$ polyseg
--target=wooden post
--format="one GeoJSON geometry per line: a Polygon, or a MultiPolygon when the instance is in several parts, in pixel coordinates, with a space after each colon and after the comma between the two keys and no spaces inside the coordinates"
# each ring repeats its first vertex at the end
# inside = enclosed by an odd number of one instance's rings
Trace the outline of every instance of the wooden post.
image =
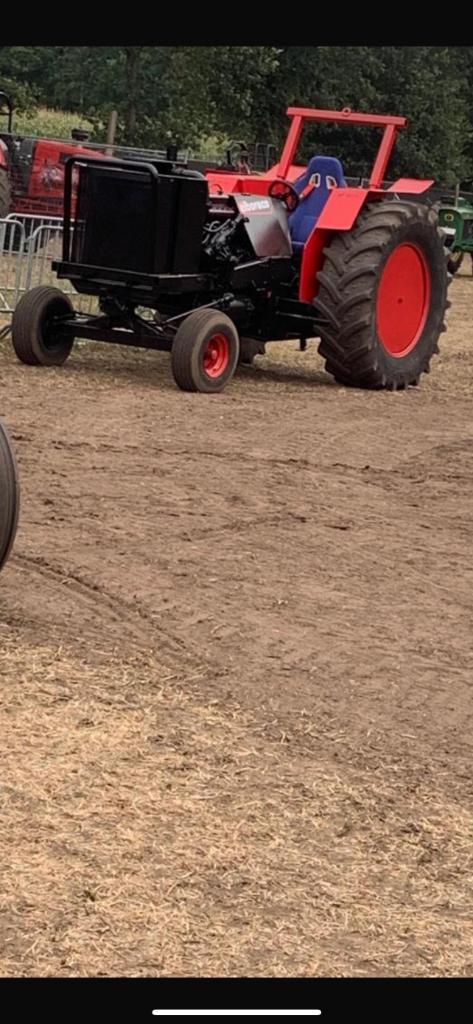
{"type": "Polygon", "coordinates": [[[112,110],[109,117],[106,142],[108,147],[106,151],[107,156],[112,156],[112,149],[115,138],[117,123],[117,110],[112,110]]]}

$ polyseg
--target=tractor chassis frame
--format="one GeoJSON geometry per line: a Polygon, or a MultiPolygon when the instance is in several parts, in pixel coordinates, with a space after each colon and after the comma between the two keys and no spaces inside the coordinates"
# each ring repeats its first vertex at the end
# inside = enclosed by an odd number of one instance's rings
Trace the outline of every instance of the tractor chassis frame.
{"type": "Polygon", "coordinates": [[[60,320],[61,332],[65,337],[77,338],[139,348],[170,352],[178,328],[187,316],[199,309],[220,310],[228,314],[242,334],[263,342],[290,340],[299,340],[304,351],[308,339],[318,337],[321,320],[310,314],[301,311],[301,304],[293,300],[280,300],[281,308],[267,311],[268,315],[258,321],[249,316],[249,306],[235,296],[227,295],[220,300],[193,307],[161,321],[150,321],[139,315],[131,308],[118,313],[85,314],[77,311],[60,320]],[[291,311],[291,307],[296,307],[298,311],[291,311]]]}
{"type": "Polygon", "coordinates": [[[231,268],[225,284],[210,273],[188,274],[147,274],[79,264],[66,260],[52,261],[58,279],[68,279],[80,294],[97,295],[101,313],[88,315],[75,311],[60,322],[65,335],[141,348],[170,351],[177,329],[186,317],[197,310],[207,308],[225,312],[232,320],[240,334],[262,342],[293,339],[304,341],[319,336],[320,315],[316,315],[313,305],[294,296],[289,283],[294,273],[293,261],[284,257],[265,257],[238,264],[231,268]],[[136,313],[137,308],[155,311],[153,321],[136,313]]]}
{"type": "Polygon", "coordinates": [[[66,337],[83,339],[133,347],[166,351],[170,352],[172,348],[173,334],[165,332],[158,326],[136,317],[132,323],[124,317],[122,322],[117,318],[113,318],[106,315],[88,315],[76,312],[66,318],[60,318],[61,333],[66,337]]]}

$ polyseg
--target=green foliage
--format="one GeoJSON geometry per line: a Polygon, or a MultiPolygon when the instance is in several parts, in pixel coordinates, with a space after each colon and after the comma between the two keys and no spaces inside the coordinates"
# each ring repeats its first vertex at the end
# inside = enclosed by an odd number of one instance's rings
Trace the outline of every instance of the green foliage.
{"type": "Polygon", "coordinates": [[[11,97],[17,110],[26,111],[34,109],[35,105],[35,99],[31,91],[27,85],[16,80],[0,74],[0,91],[4,92],[11,97]]]}
{"type": "Polygon", "coordinates": [[[277,67],[277,53],[275,49],[266,47],[192,47],[172,48],[169,72],[169,99],[168,124],[171,129],[189,137],[192,143],[203,134],[222,133],[231,137],[242,134],[247,135],[259,118],[259,104],[266,82],[277,67]]]}
{"type": "MultiPolygon", "coordinates": [[[[464,62],[455,48],[427,47],[333,47],[290,47],[281,53],[277,70],[268,84],[270,88],[260,131],[279,145],[286,131],[285,108],[288,104],[340,109],[347,106],[357,110],[408,116],[410,122],[408,130],[400,133],[388,173],[391,177],[403,174],[433,176],[447,184],[470,174],[473,165],[470,153],[473,115],[469,100],[473,86],[473,49],[469,47],[470,87],[464,72],[464,62]]],[[[304,133],[300,156],[307,157],[317,149],[339,155],[351,175],[365,175],[379,141],[379,133],[375,130],[321,125],[304,133]]]]}
{"type": "MultiPolygon", "coordinates": [[[[81,128],[86,129],[92,133],[94,129],[93,123],[80,115],[66,111],[42,107],[38,107],[26,112],[19,112],[15,118],[15,130],[26,136],[43,136],[53,138],[71,140],[71,132],[73,128],[81,128]]],[[[102,127],[101,138],[105,133],[102,127]]]]}
{"type": "MultiPolygon", "coordinates": [[[[18,108],[34,120],[16,122],[18,126],[38,124],[37,133],[69,136],[72,123],[93,126],[95,139],[103,139],[111,109],[118,112],[117,140],[132,145],[161,147],[169,138],[205,157],[223,153],[229,140],[270,142],[279,147],[287,129],[287,105],[319,106],[404,114],[411,119],[410,130],[402,132],[387,176],[406,174],[435,177],[447,184],[473,175],[473,47],[418,47],[314,46],[278,48],[258,46],[182,47],[0,47],[0,87],[11,93],[18,108]],[[50,124],[44,108],[53,108],[55,120],[50,124]],[[65,115],[62,128],[60,110],[72,112],[65,115]]],[[[377,132],[318,125],[317,132],[306,132],[300,156],[305,157],[318,150],[340,154],[349,175],[365,174],[380,136],[377,132]]]]}
{"type": "Polygon", "coordinates": [[[407,168],[412,175],[428,175],[439,179],[445,184],[452,184],[470,174],[471,160],[468,154],[472,131],[469,113],[469,91],[457,52],[454,48],[436,47],[415,47],[393,48],[386,47],[380,49],[381,71],[379,86],[382,101],[385,106],[389,98],[392,104],[410,119],[409,130],[401,134],[393,161],[394,174],[405,173],[407,168]]]}
{"type": "Polygon", "coordinates": [[[201,136],[195,149],[195,157],[204,159],[224,158],[231,141],[230,136],[217,133],[218,134],[206,135],[201,136]]]}

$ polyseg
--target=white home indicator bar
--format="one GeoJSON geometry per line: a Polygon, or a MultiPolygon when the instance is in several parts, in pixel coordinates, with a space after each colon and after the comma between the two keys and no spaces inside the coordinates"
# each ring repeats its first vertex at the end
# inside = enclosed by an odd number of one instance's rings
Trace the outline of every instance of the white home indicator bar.
{"type": "Polygon", "coordinates": [[[254,1016],[259,1015],[269,1015],[273,1016],[278,1015],[321,1015],[321,1009],[310,1010],[302,1009],[291,1010],[287,1009],[265,1010],[261,1009],[253,1010],[234,1009],[224,1010],[200,1010],[153,1009],[152,1014],[157,1016],[192,1015],[235,1015],[239,1016],[248,1015],[254,1016]]]}

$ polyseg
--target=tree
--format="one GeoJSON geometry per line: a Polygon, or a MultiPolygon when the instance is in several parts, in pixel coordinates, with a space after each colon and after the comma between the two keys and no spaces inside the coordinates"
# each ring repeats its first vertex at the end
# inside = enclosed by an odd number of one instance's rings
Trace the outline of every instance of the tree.
{"type": "Polygon", "coordinates": [[[260,98],[266,94],[265,86],[277,65],[277,51],[271,47],[257,47],[220,46],[216,47],[173,47],[168,77],[169,97],[168,126],[170,131],[177,133],[188,143],[196,143],[200,137],[214,133],[251,140],[258,124],[260,98]]]}
{"type": "MultiPolygon", "coordinates": [[[[17,104],[27,107],[36,103],[80,113],[96,125],[96,137],[103,137],[104,125],[112,108],[118,111],[117,142],[160,148],[170,135],[197,152],[209,136],[280,145],[287,130],[286,107],[292,105],[340,108],[347,106],[363,111],[405,114],[411,121],[409,132],[401,132],[388,173],[390,177],[401,174],[433,176],[447,184],[473,174],[473,47],[421,47],[307,46],[275,48],[258,46],[184,47],[0,47],[0,86],[11,91],[17,104]]],[[[319,124],[304,133],[300,155],[303,160],[317,151],[340,155],[348,175],[365,175],[379,141],[379,131],[319,124]]]]}
{"type": "Polygon", "coordinates": [[[392,174],[405,174],[434,177],[444,184],[453,184],[467,175],[471,166],[471,158],[468,151],[472,134],[470,117],[468,84],[459,67],[457,50],[446,47],[386,47],[379,50],[381,72],[377,82],[379,98],[385,109],[389,102],[392,112],[397,111],[410,118],[409,130],[401,133],[390,170],[392,174]]]}

